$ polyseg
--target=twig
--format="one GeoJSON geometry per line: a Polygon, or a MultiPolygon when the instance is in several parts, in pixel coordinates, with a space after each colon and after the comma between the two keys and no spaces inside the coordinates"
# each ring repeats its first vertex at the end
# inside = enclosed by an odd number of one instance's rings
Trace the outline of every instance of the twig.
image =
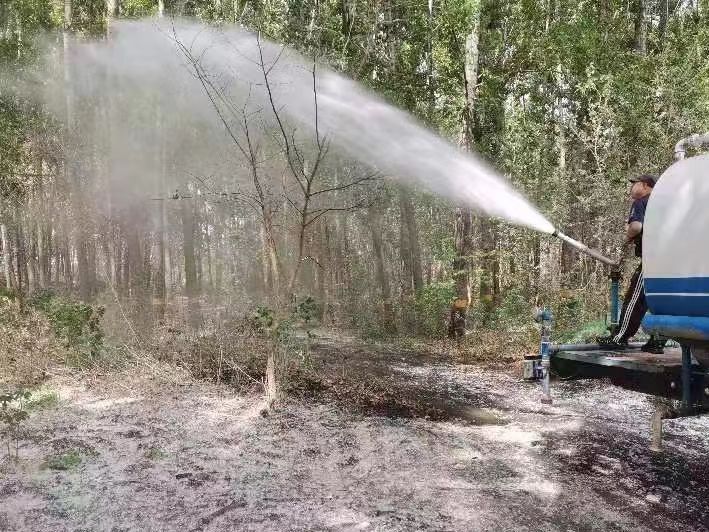
{"type": "Polygon", "coordinates": [[[224,361],[226,365],[235,370],[238,371],[251,380],[263,388],[265,393],[266,388],[264,382],[260,380],[255,378],[247,373],[242,368],[228,360],[225,359],[224,361]]]}
{"type": "Polygon", "coordinates": [[[211,523],[215,519],[223,515],[228,512],[244,506],[244,504],[240,502],[236,501],[232,501],[231,503],[215,511],[210,514],[199,519],[198,524],[195,528],[192,529],[192,532],[199,532],[203,530],[205,526],[211,523]]]}

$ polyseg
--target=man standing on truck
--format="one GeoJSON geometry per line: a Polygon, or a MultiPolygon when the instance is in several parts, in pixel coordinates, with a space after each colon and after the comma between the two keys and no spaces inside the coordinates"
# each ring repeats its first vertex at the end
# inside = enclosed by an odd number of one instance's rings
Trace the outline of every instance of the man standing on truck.
{"type": "MultiPolygon", "coordinates": [[[[628,340],[635,335],[640,327],[641,321],[648,309],[644,291],[644,283],[642,271],[642,263],[639,263],[631,279],[630,284],[626,292],[618,326],[611,336],[598,338],[599,344],[606,348],[616,350],[622,350],[628,348],[628,340]]],[[[656,177],[645,174],[630,179],[631,185],[630,195],[633,201],[627,222],[626,231],[622,254],[625,257],[627,247],[634,246],[636,257],[642,258],[642,238],[644,218],[648,200],[656,182],[656,177]]],[[[658,354],[663,353],[665,340],[654,336],[642,347],[643,351],[658,354]]]]}

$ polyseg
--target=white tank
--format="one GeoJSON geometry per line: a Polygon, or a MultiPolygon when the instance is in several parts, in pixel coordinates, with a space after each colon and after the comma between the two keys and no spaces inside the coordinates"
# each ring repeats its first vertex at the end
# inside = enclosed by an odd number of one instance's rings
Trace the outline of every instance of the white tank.
{"type": "Polygon", "coordinates": [[[709,317],[709,153],[674,162],[660,177],[649,199],[643,229],[643,271],[645,283],[645,291],[650,312],[656,315],[709,317]]]}

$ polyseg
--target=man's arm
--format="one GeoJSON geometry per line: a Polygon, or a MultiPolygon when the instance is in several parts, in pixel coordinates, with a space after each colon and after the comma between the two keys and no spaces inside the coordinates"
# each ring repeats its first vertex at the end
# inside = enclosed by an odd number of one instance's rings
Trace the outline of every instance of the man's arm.
{"type": "Polygon", "coordinates": [[[638,235],[642,232],[643,226],[642,222],[638,221],[631,221],[627,226],[626,230],[626,234],[625,245],[627,246],[631,244],[638,235]]]}

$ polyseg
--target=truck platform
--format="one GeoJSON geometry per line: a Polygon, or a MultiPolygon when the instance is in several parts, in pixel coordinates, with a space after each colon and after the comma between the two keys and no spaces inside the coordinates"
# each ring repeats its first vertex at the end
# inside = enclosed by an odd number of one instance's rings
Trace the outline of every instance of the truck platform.
{"type": "MultiPolygon", "coordinates": [[[[599,349],[589,350],[569,350],[561,349],[551,354],[551,366],[552,374],[564,379],[608,378],[615,385],[632,390],[673,399],[682,399],[682,353],[680,348],[666,348],[664,354],[653,354],[634,349],[615,351],[599,349]]],[[[706,370],[693,361],[691,368],[692,376],[692,397],[709,399],[705,390],[708,380],[706,370]]]]}

